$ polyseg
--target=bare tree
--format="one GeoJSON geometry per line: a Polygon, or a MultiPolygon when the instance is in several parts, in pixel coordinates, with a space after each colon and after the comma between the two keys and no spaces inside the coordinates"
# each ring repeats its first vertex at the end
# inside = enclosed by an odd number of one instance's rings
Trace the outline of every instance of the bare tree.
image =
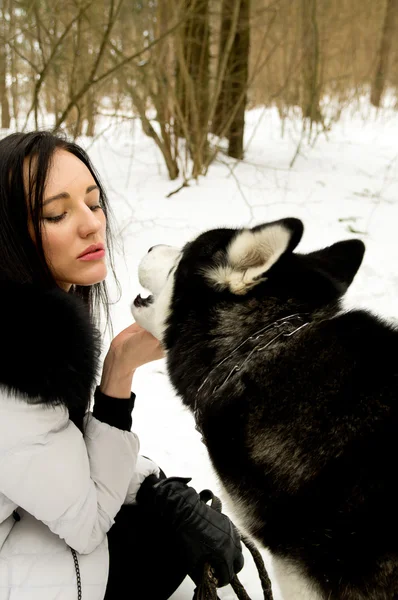
{"type": "Polygon", "coordinates": [[[207,151],[207,127],[209,107],[209,5],[208,0],[184,0],[185,22],[176,41],[177,78],[176,85],[177,100],[180,106],[180,111],[176,114],[177,120],[177,133],[186,139],[193,164],[193,173],[195,177],[201,173],[205,155],[207,151]]]}
{"type": "Polygon", "coordinates": [[[9,128],[11,120],[10,113],[10,109],[6,79],[7,71],[7,61],[6,46],[5,42],[6,38],[6,24],[8,20],[8,14],[6,19],[6,14],[4,8],[0,9],[0,93],[1,115],[1,128],[9,128]]]}
{"type": "Polygon", "coordinates": [[[301,0],[302,18],[302,46],[303,52],[302,71],[302,95],[301,102],[303,117],[313,122],[318,122],[322,120],[320,105],[321,84],[320,81],[320,51],[319,34],[317,18],[317,0],[301,0]]]}
{"type": "Polygon", "coordinates": [[[240,0],[222,0],[221,17],[219,39],[217,80],[221,83],[219,93],[216,102],[212,124],[212,131],[215,135],[219,135],[224,132],[226,115],[230,114],[233,107],[231,92],[232,49],[237,31],[240,7],[240,0]],[[223,63],[227,56],[227,61],[223,70],[223,63]]]}
{"type": "Polygon", "coordinates": [[[283,121],[301,110],[306,132],[308,122],[320,122],[323,132],[338,119],[343,107],[372,87],[371,101],[378,106],[387,87],[396,93],[398,86],[398,45],[395,40],[398,0],[243,0],[156,0],[149,2],[121,0],[101,0],[101,11],[93,0],[0,0],[0,95],[1,125],[6,128],[13,122],[19,128],[48,126],[48,116],[52,116],[55,130],[65,129],[73,136],[95,134],[98,115],[141,119],[143,129],[156,143],[163,156],[170,178],[181,177],[185,180],[205,173],[222,146],[218,139],[227,137],[229,154],[239,159],[243,154],[243,132],[245,111],[248,107],[276,105],[283,121]],[[322,109],[327,97],[333,101],[322,109]]]}
{"type": "Polygon", "coordinates": [[[219,93],[216,99],[216,103],[211,127],[214,134],[228,138],[228,154],[233,158],[243,159],[244,116],[246,108],[249,71],[250,27],[250,0],[223,0],[222,4],[219,43],[217,79],[219,84],[219,93]]]}
{"type": "Polygon", "coordinates": [[[397,31],[398,5],[398,0],[387,0],[384,20],[380,44],[378,52],[376,72],[372,84],[370,102],[376,107],[380,107],[381,98],[385,88],[386,82],[392,42],[397,31]]]}
{"type": "Polygon", "coordinates": [[[246,106],[247,102],[247,90],[249,71],[250,27],[250,0],[241,0],[238,21],[238,25],[230,56],[230,67],[229,71],[230,83],[230,91],[232,106],[234,110],[234,116],[229,128],[227,135],[229,143],[228,150],[228,155],[239,160],[243,158],[243,144],[246,106]]]}

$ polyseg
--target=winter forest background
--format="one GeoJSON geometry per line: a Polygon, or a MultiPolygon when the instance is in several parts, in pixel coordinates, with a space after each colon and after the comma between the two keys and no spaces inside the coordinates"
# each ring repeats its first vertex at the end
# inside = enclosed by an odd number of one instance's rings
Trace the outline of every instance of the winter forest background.
{"type": "MultiPolygon", "coordinates": [[[[65,133],[86,148],[106,187],[113,211],[117,245],[116,270],[121,290],[109,276],[113,303],[111,311],[115,334],[131,322],[130,302],[141,291],[137,278],[137,263],[150,246],[161,242],[179,246],[207,228],[219,226],[250,226],[291,215],[302,219],[306,229],[298,251],[309,251],[345,238],[358,237],[367,245],[364,262],[348,293],[345,305],[362,305],[398,323],[398,243],[398,124],[397,101],[398,77],[398,0],[0,0],[0,138],[11,132],[44,128],[65,133]]],[[[133,427],[141,439],[141,452],[157,461],[168,475],[191,476],[194,488],[220,490],[192,417],[182,406],[168,382],[164,360],[141,368],[133,381],[137,395],[133,427]]],[[[249,555],[240,578],[252,600],[262,598],[259,581],[249,555]]],[[[193,585],[188,579],[173,596],[173,600],[192,599],[193,585]]],[[[229,586],[218,593],[223,600],[235,598],[229,586]]],[[[104,337],[104,353],[109,342],[109,331],[104,337]]],[[[272,565],[263,553],[272,578],[272,565]]],[[[275,584],[275,600],[281,599],[275,584]]]]}
{"type": "Polygon", "coordinates": [[[153,139],[161,152],[171,179],[205,174],[220,149],[220,138],[226,138],[229,157],[243,158],[244,112],[251,108],[276,106],[282,123],[294,116],[303,119],[303,137],[325,136],[339,119],[344,108],[366,96],[375,107],[380,107],[384,93],[389,92],[395,104],[398,81],[397,0],[0,0],[0,95],[2,128],[40,127],[44,122],[54,130],[65,129],[72,137],[101,135],[100,118],[140,120],[145,134],[153,139]]]}

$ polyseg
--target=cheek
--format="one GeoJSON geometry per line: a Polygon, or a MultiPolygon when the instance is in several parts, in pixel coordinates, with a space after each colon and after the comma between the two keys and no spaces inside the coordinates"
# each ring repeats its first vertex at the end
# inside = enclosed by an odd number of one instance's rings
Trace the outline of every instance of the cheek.
{"type": "Polygon", "coordinates": [[[68,248],[70,248],[68,241],[65,236],[66,235],[61,235],[55,231],[44,227],[42,234],[42,244],[45,255],[47,259],[53,261],[58,259],[56,258],[60,258],[68,256],[68,248]]]}
{"type": "Polygon", "coordinates": [[[102,226],[102,233],[105,240],[106,227],[106,223],[107,223],[105,215],[102,210],[101,212],[100,210],[100,219],[102,226]]]}

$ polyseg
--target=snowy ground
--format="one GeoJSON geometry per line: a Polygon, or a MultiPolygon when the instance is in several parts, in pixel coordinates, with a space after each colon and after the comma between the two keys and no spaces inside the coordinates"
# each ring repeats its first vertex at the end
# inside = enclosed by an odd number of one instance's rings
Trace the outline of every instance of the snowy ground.
{"type": "MultiPolygon", "coordinates": [[[[179,187],[181,182],[170,182],[157,149],[151,140],[142,135],[137,124],[133,128],[125,124],[113,127],[94,142],[84,139],[80,141],[88,150],[107,187],[116,218],[123,249],[117,256],[117,271],[122,287],[122,298],[112,311],[115,334],[131,322],[129,305],[140,289],[136,274],[138,261],[150,246],[158,243],[181,244],[208,227],[252,225],[287,216],[299,217],[304,221],[305,233],[298,250],[309,251],[342,239],[358,237],[365,242],[367,250],[363,264],[348,294],[347,303],[366,306],[389,318],[398,319],[398,304],[396,298],[398,290],[398,246],[396,236],[398,221],[398,115],[389,109],[377,113],[364,103],[358,116],[346,111],[327,138],[321,134],[314,147],[303,144],[293,167],[288,169],[300,138],[300,125],[298,121],[286,125],[283,139],[278,114],[274,109],[250,111],[247,115],[247,149],[245,161],[239,164],[223,157],[211,167],[209,175],[167,199],[167,194],[179,187]]],[[[191,416],[183,407],[168,383],[163,360],[141,369],[133,382],[137,398],[134,416],[134,428],[141,438],[141,451],[159,463],[168,475],[192,476],[194,487],[199,490],[208,486],[218,493],[219,488],[191,416]]],[[[246,564],[240,578],[253,600],[262,599],[261,588],[250,556],[246,553],[246,564]]],[[[173,596],[174,600],[192,599],[193,585],[187,579],[173,596]]],[[[225,588],[218,593],[223,600],[235,597],[230,588],[225,588]]],[[[275,588],[275,600],[280,598],[275,588]]]]}

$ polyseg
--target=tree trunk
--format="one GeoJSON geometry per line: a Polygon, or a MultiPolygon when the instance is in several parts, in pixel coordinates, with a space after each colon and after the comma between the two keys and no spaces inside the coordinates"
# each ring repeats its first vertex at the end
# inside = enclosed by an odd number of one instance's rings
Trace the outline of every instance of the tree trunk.
{"type": "Polygon", "coordinates": [[[387,76],[390,50],[393,37],[396,30],[396,21],[398,13],[398,0],[387,0],[386,10],[385,15],[381,39],[378,54],[377,67],[371,90],[371,103],[376,107],[380,107],[381,98],[385,88],[387,76]]]}
{"type": "Polygon", "coordinates": [[[320,107],[320,85],[319,68],[320,58],[319,37],[317,21],[317,0],[302,0],[302,46],[303,50],[302,73],[302,93],[301,104],[303,117],[310,119],[311,122],[320,122],[322,118],[320,107]]]}
{"type": "Polygon", "coordinates": [[[189,123],[194,121],[194,112],[196,108],[199,127],[206,126],[208,113],[209,99],[209,15],[208,0],[187,0],[187,10],[193,12],[187,20],[185,28],[185,57],[194,92],[194,97],[187,104],[187,112],[189,123]]]}
{"type": "Polygon", "coordinates": [[[10,126],[10,110],[7,87],[6,83],[7,67],[5,37],[5,16],[3,11],[0,11],[0,19],[1,23],[0,28],[0,92],[1,114],[1,127],[7,130],[10,126]]]}
{"type": "Polygon", "coordinates": [[[228,148],[228,155],[239,160],[243,158],[243,146],[245,118],[245,114],[247,99],[247,89],[249,69],[250,29],[250,0],[241,0],[239,14],[238,25],[231,53],[230,72],[230,100],[234,116],[229,127],[228,136],[229,145],[228,148]]]}
{"type": "MultiPolygon", "coordinates": [[[[224,75],[219,73],[220,67],[218,69],[218,75],[223,77],[222,83],[216,106],[214,115],[211,126],[212,132],[216,135],[226,134],[225,129],[226,120],[231,113],[233,106],[231,96],[231,79],[230,75],[231,67],[231,53],[228,59],[224,75]]],[[[241,0],[223,0],[222,5],[219,43],[218,60],[219,66],[221,63],[226,50],[227,42],[229,37],[231,28],[233,25],[233,15],[235,3],[241,0]]]]}
{"type": "Polygon", "coordinates": [[[243,158],[244,119],[247,99],[247,90],[249,66],[250,34],[250,0],[223,0],[221,18],[218,62],[219,66],[217,76],[221,83],[211,127],[212,132],[217,136],[227,137],[229,143],[228,150],[229,156],[239,159],[243,158]],[[225,56],[228,46],[228,41],[230,41],[228,58],[225,66],[225,56]],[[238,9],[237,20],[235,13],[238,9]]]}
{"type": "MultiPolygon", "coordinates": [[[[170,36],[166,36],[153,50],[153,55],[156,61],[157,91],[158,102],[157,105],[157,114],[160,123],[166,124],[170,124],[172,116],[171,105],[171,92],[170,87],[174,77],[175,59],[173,45],[170,36]]],[[[157,24],[156,37],[164,36],[167,31],[171,26],[172,22],[172,17],[175,7],[170,1],[164,0],[158,4],[157,11],[157,24]]]]}
{"type": "MultiPolygon", "coordinates": [[[[177,89],[178,99],[181,109],[181,118],[185,121],[185,130],[189,131],[190,137],[187,141],[191,157],[194,163],[193,170],[193,176],[200,174],[202,165],[207,151],[207,144],[203,142],[203,136],[207,136],[209,107],[209,13],[208,0],[185,0],[185,9],[187,13],[187,18],[183,30],[181,44],[182,51],[178,54],[177,77],[177,89]]],[[[184,126],[177,126],[178,135],[183,136],[184,126]]]]}
{"type": "Polygon", "coordinates": [[[94,137],[95,132],[96,118],[96,109],[95,94],[90,90],[87,94],[86,104],[85,117],[87,121],[86,130],[86,136],[90,137],[94,137]]]}

